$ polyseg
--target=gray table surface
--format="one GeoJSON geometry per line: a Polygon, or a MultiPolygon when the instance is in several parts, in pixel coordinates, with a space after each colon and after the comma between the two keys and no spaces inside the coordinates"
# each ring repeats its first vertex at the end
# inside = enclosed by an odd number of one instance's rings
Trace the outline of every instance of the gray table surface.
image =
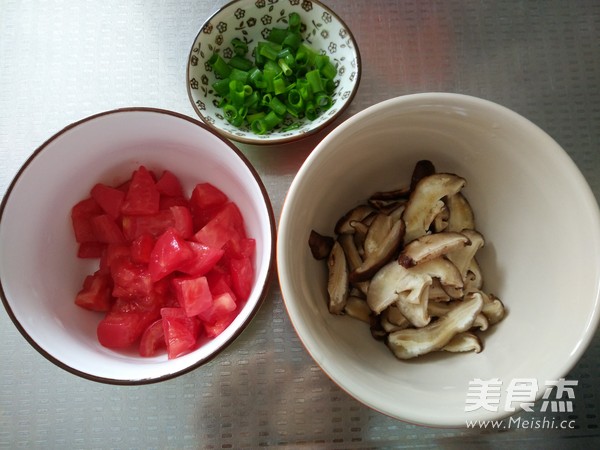
{"type": "MultiPolygon", "coordinates": [[[[336,448],[475,447],[498,448],[513,444],[523,448],[597,447],[600,440],[600,333],[596,336],[582,359],[566,378],[579,380],[572,413],[520,413],[523,420],[569,420],[574,428],[563,430],[520,426],[501,431],[486,429],[432,429],[401,423],[365,407],[341,390],[321,371],[302,346],[288,318],[276,281],[259,313],[237,341],[210,363],[188,374],[163,383],[137,387],[118,387],[86,381],[59,369],[31,348],[19,333],[4,310],[0,311],[0,448],[191,448],[196,449],[277,447],[336,448]]],[[[338,123],[378,101],[409,93],[435,91],[466,93],[495,101],[522,114],[548,132],[570,154],[600,200],[600,3],[596,0],[552,1],[502,0],[397,0],[324,0],[348,23],[359,44],[364,65],[362,83],[353,103],[338,123]]],[[[48,137],[71,122],[101,111],[128,106],[154,106],[194,116],[185,88],[185,63],[191,43],[203,21],[225,1],[193,0],[141,1],[0,0],[0,192],[2,196],[24,160],[48,137]]],[[[240,146],[256,167],[269,192],[276,216],[280,213],[286,191],[304,159],[327,131],[299,143],[275,148],[240,146]]]]}

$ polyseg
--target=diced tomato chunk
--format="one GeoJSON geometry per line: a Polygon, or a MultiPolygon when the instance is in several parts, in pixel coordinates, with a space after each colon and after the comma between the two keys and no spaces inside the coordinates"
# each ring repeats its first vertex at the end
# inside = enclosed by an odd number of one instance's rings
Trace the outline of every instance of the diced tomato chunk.
{"type": "Polygon", "coordinates": [[[235,318],[237,305],[232,296],[228,292],[214,297],[211,308],[199,314],[198,316],[204,323],[205,330],[208,337],[214,337],[221,333],[235,318]]]}
{"type": "Polygon", "coordinates": [[[71,212],[72,225],[77,243],[90,242],[96,242],[96,237],[92,226],[91,219],[97,215],[102,214],[103,211],[93,198],[87,198],[77,203],[72,209],[71,212]]]}
{"type": "Polygon", "coordinates": [[[153,285],[150,273],[145,265],[133,263],[129,258],[121,257],[113,262],[110,267],[114,284],[113,293],[113,297],[145,297],[151,294],[153,285]]]}
{"type": "Polygon", "coordinates": [[[160,201],[160,210],[167,210],[173,206],[183,206],[189,208],[189,203],[187,199],[183,196],[170,197],[166,196],[161,196],[160,201]]]}
{"type": "Polygon", "coordinates": [[[104,252],[106,245],[102,243],[96,242],[83,242],[79,244],[78,249],[77,256],[80,258],[100,258],[104,252]]]}
{"type": "Polygon", "coordinates": [[[106,315],[99,323],[97,329],[97,336],[100,344],[108,348],[116,349],[129,347],[137,341],[148,325],[154,318],[147,313],[136,311],[120,312],[122,311],[109,311],[106,315]]]}
{"type": "Polygon", "coordinates": [[[172,215],[173,223],[172,225],[181,237],[185,239],[191,238],[193,235],[193,229],[192,216],[190,211],[188,207],[182,206],[173,206],[169,208],[172,215]]]}
{"type": "Polygon", "coordinates": [[[254,271],[252,262],[250,258],[246,257],[237,259],[234,258],[229,260],[229,266],[231,277],[231,286],[236,296],[239,301],[246,301],[251,293],[254,277],[254,271]]]}
{"type": "Polygon", "coordinates": [[[105,312],[110,310],[112,303],[112,298],[111,294],[112,286],[110,276],[109,276],[98,271],[92,275],[88,275],[84,281],[83,287],[76,296],[75,300],[75,304],[83,308],[94,311],[105,312]]]}
{"type": "Polygon", "coordinates": [[[200,183],[195,186],[190,199],[190,206],[194,222],[194,227],[198,229],[202,228],[207,223],[217,214],[228,201],[228,197],[221,191],[210,183],[200,183]]]}
{"type": "Polygon", "coordinates": [[[158,181],[156,183],[156,187],[161,194],[170,197],[183,197],[183,191],[182,186],[177,176],[168,170],[165,170],[158,181]]]}
{"type": "Polygon", "coordinates": [[[228,201],[228,197],[220,190],[210,183],[198,183],[192,192],[191,201],[195,208],[203,209],[223,205],[228,201]]]}
{"type": "Polygon", "coordinates": [[[131,254],[130,247],[126,244],[109,244],[105,246],[105,249],[100,261],[100,269],[109,271],[111,266],[113,262],[122,257],[129,258],[131,254]]]}
{"type": "Polygon", "coordinates": [[[200,323],[196,317],[187,317],[183,308],[163,308],[161,311],[164,335],[167,349],[168,358],[173,359],[192,350],[196,345],[200,327],[200,323]]]}
{"type": "Polygon", "coordinates": [[[158,319],[145,329],[141,337],[139,348],[139,355],[145,357],[151,357],[156,355],[159,350],[166,347],[163,324],[162,319],[158,319]]]}
{"type": "Polygon", "coordinates": [[[117,224],[114,219],[107,214],[102,214],[92,218],[91,221],[93,230],[97,241],[103,243],[125,243],[125,238],[121,229],[117,224]]]}
{"type": "Polygon", "coordinates": [[[131,242],[130,252],[132,261],[136,263],[143,264],[147,264],[149,263],[152,250],[155,244],[155,240],[153,236],[149,233],[144,233],[131,242]]]}
{"type": "Polygon", "coordinates": [[[223,248],[227,242],[231,240],[235,242],[246,238],[243,221],[240,212],[236,205],[232,203],[228,203],[203,227],[194,235],[195,240],[201,243],[218,248],[223,248]]]}
{"type": "Polygon", "coordinates": [[[223,207],[218,213],[218,214],[211,220],[224,225],[228,228],[235,230],[241,238],[246,238],[245,226],[243,217],[237,205],[233,202],[229,202],[223,206],[223,207]]]}
{"type": "Polygon", "coordinates": [[[178,234],[173,228],[169,228],[158,238],[154,247],[151,253],[148,269],[153,281],[157,281],[173,272],[184,263],[194,257],[194,253],[187,242],[182,238],[178,234]]]}
{"type": "Polygon", "coordinates": [[[155,214],[159,211],[160,197],[160,193],[157,188],[154,179],[152,175],[144,166],[140,166],[133,174],[130,185],[121,208],[121,212],[125,215],[146,215],[155,214]]]}
{"type": "Polygon", "coordinates": [[[197,242],[189,241],[188,243],[194,254],[193,258],[179,266],[178,270],[187,274],[194,276],[201,276],[206,274],[214,267],[224,254],[224,250],[218,248],[214,248],[197,242]]]}
{"type": "Polygon", "coordinates": [[[174,278],[173,283],[179,304],[185,310],[187,317],[193,317],[206,310],[212,306],[212,295],[206,278],[202,276],[193,278],[174,278]]]}
{"type": "Polygon", "coordinates": [[[161,210],[154,214],[146,215],[131,216],[127,215],[123,216],[122,223],[124,235],[127,240],[131,240],[135,239],[144,233],[148,233],[156,237],[160,235],[173,225],[173,215],[169,208],[168,210],[161,210]]]}
{"type": "Polygon", "coordinates": [[[230,273],[226,269],[222,268],[219,263],[213,270],[206,274],[206,277],[213,297],[215,297],[222,294],[227,293],[236,301],[235,294],[231,287],[232,282],[230,273]]]}
{"type": "Polygon", "coordinates": [[[91,197],[95,200],[105,213],[109,215],[111,218],[115,219],[120,215],[121,207],[125,197],[125,193],[119,189],[111,187],[101,183],[97,183],[91,190],[91,197]]]}

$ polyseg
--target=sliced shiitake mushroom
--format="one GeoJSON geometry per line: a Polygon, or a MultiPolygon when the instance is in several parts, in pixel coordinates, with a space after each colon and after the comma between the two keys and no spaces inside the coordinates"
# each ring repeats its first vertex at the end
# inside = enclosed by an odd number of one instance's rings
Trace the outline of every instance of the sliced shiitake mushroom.
{"type": "Polygon", "coordinates": [[[465,196],[460,192],[449,196],[444,200],[448,211],[447,226],[447,231],[453,231],[460,232],[465,229],[470,229],[475,230],[475,218],[471,207],[465,196]]]}
{"type": "Polygon", "coordinates": [[[344,312],[348,315],[354,318],[362,321],[370,325],[371,323],[371,311],[367,304],[365,299],[357,296],[349,296],[347,300],[346,304],[344,308],[344,312]]]}
{"type": "Polygon", "coordinates": [[[446,257],[455,264],[455,265],[459,270],[464,280],[467,276],[467,272],[475,255],[480,248],[484,246],[484,238],[482,234],[472,229],[464,229],[459,234],[464,236],[469,240],[469,245],[463,246],[458,246],[446,253],[446,257]]]}
{"type": "Polygon", "coordinates": [[[494,325],[503,319],[506,313],[505,308],[501,300],[496,297],[492,294],[486,294],[480,291],[477,293],[482,296],[483,301],[483,305],[482,312],[487,318],[490,325],[494,325]]]}
{"type": "Polygon", "coordinates": [[[315,259],[320,260],[327,258],[331,252],[334,243],[334,239],[329,236],[325,236],[320,234],[314,230],[311,230],[309,237],[309,246],[312,254],[315,259]]]}
{"type": "Polygon", "coordinates": [[[365,295],[367,294],[369,283],[368,281],[354,281],[350,278],[352,273],[363,264],[363,260],[356,246],[354,236],[350,234],[343,234],[338,237],[338,240],[343,249],[347,259],[349,274],[349,282],[356,287],[365,295]]]}
{"type": "Polygon", "coordinates": [[[342,314],[349,295],[348,271],[348,267],[345,254],[339,242],[335,241],[328,259],[328,277],[329,311],[333,314],[342,314]]]}
{"type": "Polygon", "coordinates": [[[390,305],[395,304],[403,315],[416,327],[424,326],[431,320],[427,311],[429,298],[429,288],[433,282],[433,278],[439,279],[441,284],[460,292],[462,288],[462,279],[458,270],[449,260],[439,257],[408,269],[393,261],[384,266],[372,279],[367,296],[367,302],[373,311],[378,314],[390,305]]]}
{"type": "Polygon", "coordinates": [[[437,173],[425,177],[419,180],[411,194],[402,217],[405,223],[406,230],[404,238],[404,243],[408,243],[413,240],[428,233],[431,224],[436,216],[443,209],[444,205],[443,198],[459,192],[466,183],[464,179],[456,175],[447,173],[437,173]]]}
{"type": "Polygon", "coordinates": [[[404,233],[404,223],[400,220],[395,220],[390,216],[383,214],[379,214],[372,223],[365,239],[363,248],[364,254],[364,258],[362,264],[351,272],[349,276],[350,281],[354,283],[369,280],[382,267],[395,257],[402,242],[402,238],[404,233]]]}
{"type": "Polygon", "coordinates": [[[441,350],[454,353],[461,352],[469,352],[480,353],[483,347],[481,341],[479,337],[473,333],[468,331],[466,332],[459,333],[452,338],[449,343],[445,345],[441,350]]]}
{"type": "Polygon", "coordinates": [[[411,192],[415,190],[417,184],[424,178],[431,175],[435,174],[436,170],[434,164],[429,160],[419,160],[415,165],[411,176],[411,180],[409,190],[411,192]]]}
{"type": "Polygon", "coordinates": [[[334,230],[336,234],[353,234],[355,230],[351,223],[355,221],[359,222],[366,218],[370,214],[375,210],[367,205],[362,204],[353,208],[349,211],[342,217],[338,221],[335,226],[334,230]]]}
{"type": "Polygon", "coordinates": [[[452,232],[441,232],[432,234],[424,235],[412,241],[404,247],[398,258],[398,262],[403,266],[408,268],[433,259],[470,245],[470,241],[468,237],[462,233],[452,232]]]}
{"type": "Polygon", "coordinates": [[[470,329],[477,315],[482,310],[483,302],[481,296],[473,296],[461,302],[444,316],[422,328],[409,328],[388,334],[387,344],[397,358],[402,359],[409,359],[434,351],[440,350],[449,343],[458,334],[466,331],[470,329]]]}

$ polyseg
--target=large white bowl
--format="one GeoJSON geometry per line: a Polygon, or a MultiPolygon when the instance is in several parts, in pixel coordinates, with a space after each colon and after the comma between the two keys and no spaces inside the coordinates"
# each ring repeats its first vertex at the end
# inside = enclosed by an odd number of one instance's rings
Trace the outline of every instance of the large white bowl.
{"type": "Polygon", "coordinates": [[[543,131],[523,117],[495,103],[463,95],[436,93],[410,95],[385,101],[360,112],[331,132],[308,157],[291,185],[281,213],[277,253],[279,278],[287,311],[298,334],[311,356],[336,383],[361,402],[394,418],[419,424],[438,426],[465,426],[467,420],[500,418],[509,415],[518,402],[507,404],[509,385],[522,379],[535,379],[539,388],[536,399],[544,393],[545,383],[565,376],[585,351],[598,325],[600,309],[600,222],[597,202],[578,169],[560,146],[543,131]],[[485,281],[484,290],[502,298],[509,314],[483,337],[485,349],[479,354],[448,354],[406,362],[396,359],[385,345],[371,338],[368,326],[353,319],[328,314],[325,264],[312,258],[307,242],[311,228],[332,236],[334,223],[343,213],[377,191],[396,188],[408,184],[414,164],[422,158],[433,161],[438,171],[453,172],[467,178],[465,193],[475,212],[478,228],[486,238],[486,245],[478,254],[485,281]],[[468,391],[470,381],[477,379],[502,381],[501,396],[496,412],[482,408],[465,412],[468,391]]]}
{"type": "Polygon", "coordinates": [[[266,292],[274,259],[275,226],[272,209],[265,189],[257,173],[240,151],[198,121],[176,113],[156,109],[133,108],[106,112],[85,119],[63,129],[38,148],[23,166],[9,187],[0,208],[0,293],[6,310],[21,333],[39,352],[58,365],[80,376],[102,382],[128,384],[156,382],[187,372],[210,359],[236,338],[257,311],[266,292]],[[88,196],[93,183],[103,182],[113,185],[127,180],[140,164],[160,172],[166,168],[176,174],[189,194],[196,183],[209,181],[226,193],[239,207],[245,220],[248,235],[256,239],[255,278],[251,296],[232,324],[219,336],[189,354],[170,360],[164,355],[148,358],[103,348],[96,339],[96,326],[102,316],[75,306],[74,299],[85,276],[97,268],[97,261],[87,262],[76,257],[77,249],[70,221],[70,209],[78,201],[88,196]]]}

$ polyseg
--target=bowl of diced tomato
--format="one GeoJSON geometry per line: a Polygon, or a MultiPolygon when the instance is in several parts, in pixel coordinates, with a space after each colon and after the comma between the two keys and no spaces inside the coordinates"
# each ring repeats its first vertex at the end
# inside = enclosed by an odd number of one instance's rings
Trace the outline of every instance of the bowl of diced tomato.
{"type": "Polygon", "coordinates": [[[268,290],[274,258],[275,222],[268,194],[256,170],[238,149],[197,120],[169,111],[147,108],[127,108],[97,114],[65,127],[36,149],[12,181],[0,205],[0,294],[7,313],[26,340],[47,359],[68,371],[91,380],[117,384],[141,384],[165,380],[187,372],[212,359],[240,334],[257,312],[268,290]]]}

